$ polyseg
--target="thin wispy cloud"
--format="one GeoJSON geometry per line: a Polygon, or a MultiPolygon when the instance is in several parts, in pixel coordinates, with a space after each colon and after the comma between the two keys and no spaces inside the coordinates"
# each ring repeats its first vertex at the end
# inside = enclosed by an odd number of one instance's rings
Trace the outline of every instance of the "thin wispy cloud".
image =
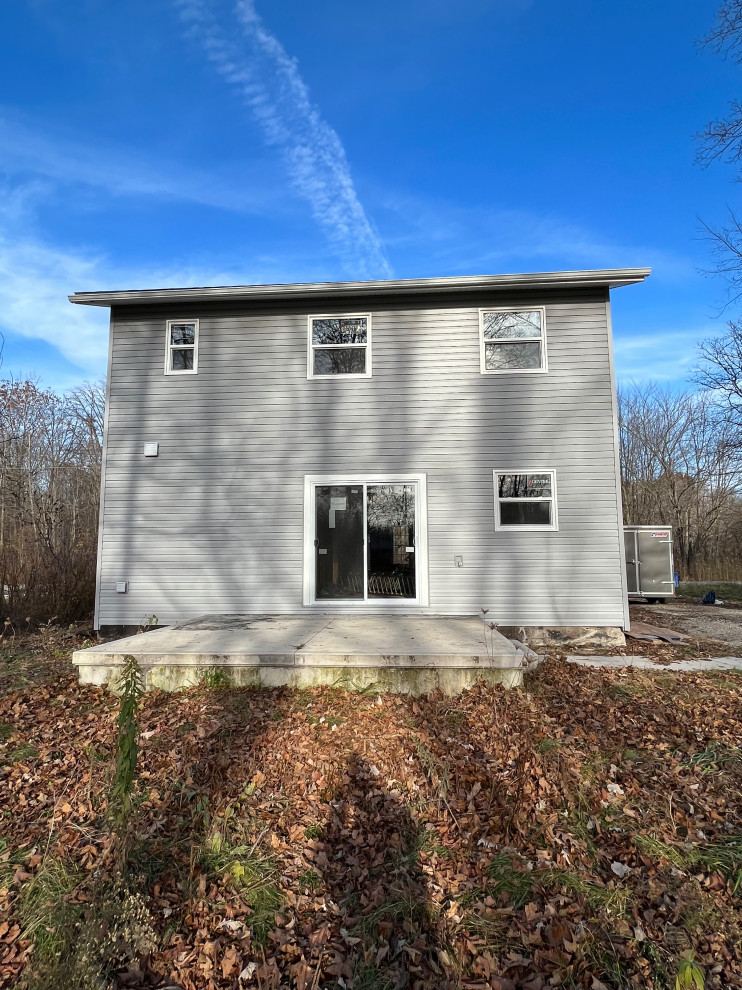
{"type": "Polygon", "coordinates": [[[335,130],[325,121],[312,101],[296,60],[289,55],[281,43],[267,28],[250,0],[238,0],[233,14],[241,31],[240,42],[233,40],[233,26],[220,24],[209,0],[174,0],[190,37],[202,47],[217,70],[240,95],[261,129],[268,144],[281,150],[293,188],[310,206],[314,218],[339,254],[348,273],[356,277],[378,277],[392,274],[380,239],[366,215],[355,188],[345,150],[335,130]]]}
{"type": "Polygon", "coordinates": [[[530,209],[499,208],[493,205],[466,207],[440,199],[428,199],[412,194],[380,190],[379,198],[382,204],[387,241],[399,252],[409,256],[421,247],[426,265],[436,265],[435,274],[472,273],[495,273],[551,269],[648,266],[653,268],[653,280],[681,281],[697,275],[697,265],[692,258],[651,245],[621,243],[603,236],[594,229],[554,214],[542,214],[530,209]]]}
{"type": "Polygon", "coordinates": [[[614,352],[617,378],[619,382],[628,381],[645,382],[649,381],[672,382],[687,380],[693,368],[698,362],[698,342],[709,336],[708,328],[695,327],[688,329],[651,329],[644,333],[616,334],[614,341],[614,352]]]}
{"type": "MultiPolygon", "coordinates": [[[[105,254],[57,245],[17,232],[12,225],[6,225],[0,212],[0,333],[46,342],[79,371],[78,378],[94,378],[106,373],[109,311],[104,308],[70,305],[68,295],[78,290],[127,288],[249,284],[284,280],[273,263],[256,264],[247,269],[229,269],[206,265],[179,266],[175,265],[143,266],[120,264],[105,254]]],[[[6,354],[1,374],[28,374],[31,369],[24,365],[10,366],[6,354]]],[[[57,385],[56,377],[46,377],[45,384],[57,385]]],[[[69,372],[59,372],[66,382],[69,372]]]]}
{"type": "MultiPolygon", "coordinates": [[[[104,372],[107,347],[107,313],[69,305],[67,298],[72,286],[96,283],[101,263],[100,258],[55,249],[28,238],[9,237],[0,233],[0,331],[10,332],[18,336],[47,341],[81,371],[81,376],[94,377],[104,372]]],[[[3,367],[3,374],[17,373],[18,369],[3,367]]]]}
{"type": "Polygon", "coordinates": [[[42,134],[39,128],[4,111],[0,111],[0,145],[3,149],[0,173],[9,176],[23,175],[24,179],[20,192],[30,199],[33,194],[39,199],[61,186],[77,186],[99,191],[109,196],[178,201],[232,211],[266,215],[282,211],[281,199],[286,198],[276,183],[267,178],[263,163],[257,163],[246,176],[244,165],[240,183],[234,177],[211,170],[207,173],[188,167],[177,161],[153,162],[152,158],[139,159],[136,154],[123,148],[98,144],[94,146],[81,141],[78,135],[42,134]],[[34,177],[32,186],[28,176],[34,177]]]}

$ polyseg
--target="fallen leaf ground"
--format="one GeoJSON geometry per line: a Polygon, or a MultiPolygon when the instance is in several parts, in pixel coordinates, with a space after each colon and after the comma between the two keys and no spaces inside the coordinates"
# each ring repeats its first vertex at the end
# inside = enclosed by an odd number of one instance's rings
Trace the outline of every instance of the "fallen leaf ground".
{"type": "MultiPolygon", "coordinates": [[[[149,907],[158,941],[153,954],[132,961],[111,986],[207,988],[444,988],[671,988],[691,951],[708,987],[742,987],[742,675],[586,670],[553,658],[538,668],[522,691],[480,686],[455,698],[358,694],[335,689],[263,690],[205,687],[179,694],[149,693],[141,706],[142,738],[127,876],[149,907]]],[[[0,647],[0,987],[21,985],[57,933],[54,911],[83,904],[90,915],[115,866],[109,804],[117,700],[103,690],[78,685],[68,662],[75,634],[48,631],[0,647]],[[47,921],[30,924],[29,905],[47,921]]]]}

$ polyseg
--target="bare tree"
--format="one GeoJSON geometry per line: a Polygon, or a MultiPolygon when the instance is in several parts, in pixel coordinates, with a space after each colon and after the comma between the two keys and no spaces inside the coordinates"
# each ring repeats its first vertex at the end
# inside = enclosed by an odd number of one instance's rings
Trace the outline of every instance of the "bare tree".
{"type": "Polygon", "coordinates": [[[92,607],[96,556],[103,402],[103,383],[85,384],[65,396],[40,388],[36,382],[0,381],[0,586],[2,611],[12,622],[42,620],[55,616],[64,622],[84,617],[92,607]]]}
{"type": "MultiPolygon", "coordinates": [[[[676,561],[685,574],[690,576],[722,557],[726,560],[725,540],[731,526],[737,526],[742,537],[742,470],[736,429],[723,414],[710,394],[674,393],[653,384],[632,386],[619,392],[619,412],[624,520],[628,524],[668,524],[674,527],[676,561]]],[[[742,559],[734,563],[742,570],[742,559]]]]}
{"type": "Polygon", "coordinates": [[[731,321],[728,325],[726,334],[706,341],[698,345],[703,362],[694,370],[693,379],[717,398],[723,404],[726,422],[736,430],[738,444],[742,442],[742,324],[731,321]]]}
{"type": "MultiPolygon", "coordinates": [[[[697,159],[704,168],[717,161],[733,164],[737,169],[742,161],[742,102],[734,98],[729,104],[727,116],[711,122],[697,135],[701,143],[697,159]]],[[[730,286],[730,302],[736,301],[742,294],[742,223],[731,209],[727,223],[718,228],[704,223],[704,227],[712,241],[716,260],[712,271],[725,277],[730,286]]],[[[738,64],[742,64],[742,0],[729,0],[718,11],[716,23],[710,33],[701,43],[717,53],[732,60],[738,64]]]]}

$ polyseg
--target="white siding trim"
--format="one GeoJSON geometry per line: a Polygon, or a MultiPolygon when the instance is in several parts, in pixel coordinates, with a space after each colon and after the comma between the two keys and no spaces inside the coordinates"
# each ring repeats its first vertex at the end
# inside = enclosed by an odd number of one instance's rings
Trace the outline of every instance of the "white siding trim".
{"type": "MultiPolygon", "coordinates": [[[[486,375],[503,375],[542,374],[548,372],[547,343],[546,308],[538,305],[528,306],[524,305],[519,307],[507,306],[496,306],[479,308],[479,317],[480,361],[480,373],[486,375]],[[496,312],[524,312],[522,311],[533,312],[537,311],[541,313],[541,321],[542,333],[540,338],[530,338],[535,340],[539,339],[541,346],[541,364],[540,368],[506,369],[486,369],[486,351],[484,335],[484,314],[496,312]]],[[[524,342],[529,339],[524,337],[524,342]]]]}
{"type": "Polygon", "coordinates": [[[109,325],[109,342],[106,383],[101,468],[99,508],[96,580],[94,617],[94,628],[96,632],[100,627],[101,591],[102,579],[102,555],[104,535],[105,498],[106,490],[106,473],[108,442],[113,353],[114,333],[113,307],[110,312],[109,325]]]}
{"type": "MultiPolygon", "coordinates": [[[[423,473],[395,474],[356,474],[349,472],[332,475],[304,475],[304,541],[303,604],[311,608],[330,610],[336,606],[356,606],[360,612],[376,611],[381,612],[427,606],[429,602],[427,495],[427,475],[423,473]],[[416,587],[417,595],[416,599],[323,600],[317,601],[315,597],[314,508],[314,488],[319,485],[348,485],[353,484],[416,484],[415,543],[416,587]]],[[[366,508],[364,503],[364,541],[365,537],[365,514],[366,508]]]]}
{"type": "Polygon", "coordinates": [[[166,343],[164,373],[167,376],[194,375],[198,372],[199,327],[199,320],[191,318],[182,318],[180,319],[170,319],[166,321],[166,343]],[[171,343],[171,326],[174,324],[193,324],[195,328],[193,349],[194,353],[193,365],[193,369],[180,369],[176,370],[171,367],[171,355],[173,349],[190,349],[185,346],[177,346],[173,347],[171,343]]]}
{"type": "Polygon", "coordinates": [[[350,313],[310,314],[307,318],[307,380],[340,380],[372,378],[372,320],[371,313],[365,313],[350,313]],[[336,345],[337,349],[346,348],[365,349],[365,372],[361,374],[333,374],[323,375],[314,373],[314,361],[313,356],[314,350],[312,328],[312,321],[319,319],[357,319],[366,318],[367,338],[365,344],[346,344],[336,345]]]}
{"type": "Polygon", "coordinates": [[[623,599],[624,625],[624,631],[630,630],[630,617],[626,563],[622,498],[619,430],[618,423],[617,392],[614,357],[611,308],[609,296],[605,303],[611,389],[611,406],[613,422],[615,468],[616,472],[616,495],[619,554],[621,567],[620,576],[623,599]]]}
{"type": "Polygon", "coordinates": [[[500,468],[493,471],[493,483],[495,530],[499,532],[542,532],[558,531],[558,516],[556,471],[552,469],[542,469],[531,466],[527,468],[513,469],[504,469],[500,468]],[[541,501],[552,502],[551,525],[503,525],[500,521],[500,501],[498,493],[498,476],[507,474],[517,475],[538,474],[547,474],[551,476],[551,497],[528,499],[507,499],[503,501],[541,501]]]}

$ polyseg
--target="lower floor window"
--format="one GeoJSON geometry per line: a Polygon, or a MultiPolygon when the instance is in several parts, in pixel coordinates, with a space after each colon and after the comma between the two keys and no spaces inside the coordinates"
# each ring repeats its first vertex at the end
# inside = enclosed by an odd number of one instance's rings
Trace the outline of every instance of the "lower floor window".
{"type": "Polygon", "coordinates": [[[507,529],[557,529],[555,471],[525,472],[504,472],[494,471],[495,502],[495,526],[496,530],[507,529]]]}

